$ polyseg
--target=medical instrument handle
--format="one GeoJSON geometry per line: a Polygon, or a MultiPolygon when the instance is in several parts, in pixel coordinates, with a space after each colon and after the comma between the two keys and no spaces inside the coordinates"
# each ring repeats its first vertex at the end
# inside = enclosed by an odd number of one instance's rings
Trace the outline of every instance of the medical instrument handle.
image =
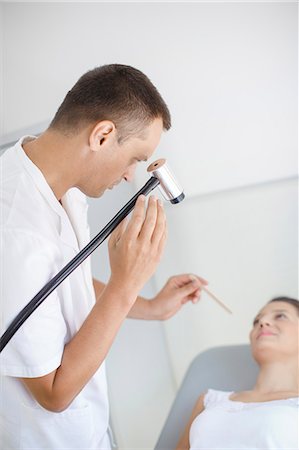
{"type": "Polygon", "coordinates": [[[146,183],[132,198],[111,220],[80,252],[45,285],[19,313],[9,326],[0,339],[0,354],[7,344],[16,332],[27,319],[42,303],[58,285],[84,261],[112,232],[133,209],[139,195],[147,195],[161,183],[156,177],[151,177],[146,183]]]}

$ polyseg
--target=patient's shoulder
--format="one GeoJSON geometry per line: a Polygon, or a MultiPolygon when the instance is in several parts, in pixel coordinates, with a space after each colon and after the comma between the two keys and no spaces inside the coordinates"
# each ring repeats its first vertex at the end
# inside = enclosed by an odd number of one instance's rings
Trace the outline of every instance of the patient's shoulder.
{"type": "Polygon", "coordinates": [[[210,407],[223,402],[223,401],[227,401],[228,398],[231,393],[231,391],[227,392],[228,391],[221,391],[212,389],[208,389],[208,390],[202,393],[197,400],[197,401],[193,410],[193,417],[195,417],[199,414],[206,408],[210,407]]]}
{"type": "Polygon", "coordinates": [[[230,395],[230,400],[235,401],[246,403],[257,403],[261,402],[261,403],[270,401],[279,400],[285,400],[294,398],[298,396],[298,392],[291,391],[279,392],[272,392],[264,393],[254,390],[250,390],[246,391],[234,392],[230,395]]]}
{"type": "Polygon", "coordinates": [[[210,406],[214,406],[227,401],[229,397],[232,393],[232,391],[224,391],[212,389],[207,389],[209,390],[205,393],[204,400],[204,407],[206,408],[210,406]]]}
{"type": "Polygon", "coordinates": [[[204,410],[204,401],[206,393],[207,392],[203,392],[198,398],[194,407],[192,416],[195,417],[199,414],[204,410]]]}
{"type": "Polygon", "coordinates": [[[247,402],[253,402],[257,397],[256,392],[255,394],[253,390],[247,390],[249,391],[245,391],[233,392],[230,396],[230,400],[234,401],[247,402]]]}

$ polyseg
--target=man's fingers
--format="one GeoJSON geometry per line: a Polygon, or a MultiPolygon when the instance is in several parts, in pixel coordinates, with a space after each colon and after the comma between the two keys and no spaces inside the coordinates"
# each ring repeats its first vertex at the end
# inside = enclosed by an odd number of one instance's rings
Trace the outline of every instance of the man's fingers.
{"type": "Polygon", "coordinates": [[[193,274],[189,274],[189,277],[193,280],[195,281],[198,280],[203,284],[206,285],[208,284],[208,281],[203,278],[193,274]]]}
{"type": "Polygon", "coordinates": [[[161,256],[163,253],[167,239],[167,237],[168,233],[166,223],[165,225],[164,232],[162,236],[158,245],[158,254],[161,256]]]}
{"type": "Polygon", "coordinates": [[[157,220],[158,212],[158,205],[157,200],[155,196],[151,196],[149,199],[148,203],[147,208],[145,219],[141,229],[140,232],[139,236],[141,240],[146,240],[150,241],[152,238],[153,233],[155,229],[157,220]]]}
{"type": "Polygon", "coordinates": [[[179,288],[181,295],[188,296],[195,295],[196,292],[201,291],[199,281],[196,285],[194,281],[190,281],[190,282],[179,288]]]}
{"type": "Polygon", "coordinates": [[[164,234],[166,233],[166,218],[162,202],[157,201],[157,218],[154,230],[152,236],[152,244],[158,247],[162,238],[164,238],[164,234]]]}
{"type": "Polygon", "coordinates": [[[194,275],[195,274],[185,273],[187,274],[183,274],[172,276],[169,280],[169,281],[171,284],[179,287],[184,286],[184,285],[193,281],[196,285],[196,283],[204,284],[204,285],[208,284],[208,281],[201,277],[194,275]]]}
{"type": "Polygon", "coordinates": [[[129,236],[133,239],[137,239],[137,237],[138,237],[144,221],[144,215],[145,197],[144,195],[140,195],[137,200],[130,220],[127,227],[127,232],[129,236]]]}
{"type": "Polygon", "coordinates": [[[186,304],[188,302],[192,301],[192,303],[197,303],[199,300],[201,294],[201,290],[199,289],[194,292],[188,295],[183,299],[182,304],[186,304]]]}
{"type": "Polygon", "coordinates": [[[191,303],[197,303],[199,300],[201,294],[201,290],[199,289],[194,293],[190,295],[192,296],[189,296],[191,301],[193,302],[191,303]]]}
{"type": "Polygon", "coordinates": [[[115,229],[111,234],[109,240],[109,247],[114,246],[115,246],[121,237],[125,230],[128,222],[127,217],[125,217],[122,221],[115,229]]]}

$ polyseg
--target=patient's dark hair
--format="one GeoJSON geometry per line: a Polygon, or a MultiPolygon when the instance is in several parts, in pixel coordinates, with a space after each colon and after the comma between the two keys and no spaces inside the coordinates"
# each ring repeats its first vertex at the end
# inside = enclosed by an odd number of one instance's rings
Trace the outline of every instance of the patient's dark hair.
{"type": "Polygon", "coordinates": [[[277,302],[284,302],[288,303],[292,305],[296,308],[298,316],[299,314],[299,302],[298,300],[293,298],[287,297],[281,296],[283,297],[276,297],[269,301],[268,303],[277,302]]]}
{"type": "Polygon", "coordinates": [[[68,93],[54,116],[49,128],[61,132],[66,135],[73,135],[87,125],[91,125],[103,120],[111,120],[115,125],[119,135],[119,141],[123,140],[132,135],[139,135],[150,122],[156,118],[162,118],[164,131],[171,128],[171,117],[167,105],[155,87],[145,74],[133,67],[119,64],[111,64],[94,68],[83,75],[68,93]]]}

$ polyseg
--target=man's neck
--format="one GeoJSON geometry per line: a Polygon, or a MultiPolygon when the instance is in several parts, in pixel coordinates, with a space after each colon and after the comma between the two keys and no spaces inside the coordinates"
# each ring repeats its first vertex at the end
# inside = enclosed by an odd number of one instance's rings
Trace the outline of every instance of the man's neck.
{"type": "Polygon", "coordinates": [[[61,199],[68,189],[76,185],[76,175],[77,171],[75,165],[75,150],[73,151],[74,157],[72,158],[69,157],[70,151],[70,143],[64,138],[48,130],[35,139],[23,144],[23,149],[30,160],[39,168],[58,201],[61,203],[61,199]]]}

